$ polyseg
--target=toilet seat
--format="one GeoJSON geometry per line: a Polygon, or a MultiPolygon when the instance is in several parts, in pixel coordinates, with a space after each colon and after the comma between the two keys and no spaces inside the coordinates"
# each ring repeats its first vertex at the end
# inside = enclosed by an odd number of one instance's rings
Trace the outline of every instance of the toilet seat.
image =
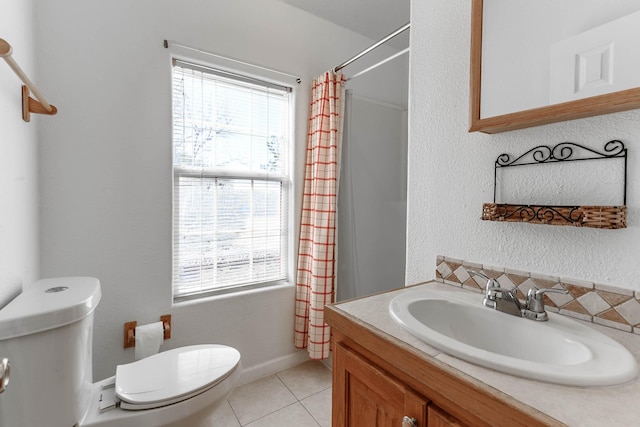
{"type": "Polygon", "coordinates": [[[210,389],[230,375],[238,365],[240,360],[240,353],[234,348],[222,345],[209,344],[182,347],[162,352],[129,364],[116,366],[115,393],[120,402],[120,408],[127,410],[140,410],[156,408],[183,401],[210,389]]]}

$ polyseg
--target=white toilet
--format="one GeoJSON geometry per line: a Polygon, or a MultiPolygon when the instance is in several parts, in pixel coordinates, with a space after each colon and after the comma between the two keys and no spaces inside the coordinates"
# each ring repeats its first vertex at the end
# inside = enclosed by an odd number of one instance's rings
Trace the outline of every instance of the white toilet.
{"type": "Polygon", "coordinates": [[[129,364],[118,366],[115,376],[96,383],[92,382],[92,344],[94,311],[101,298],[100,282],[90,277],[70,277],[41,280],[29,287],[0,311],[0,363],[5,359],[9,362],[4,368],[0,364],[0,427],[149,427],[176,425],[195,414],[205,414],[226,398],[241,375],[240,353],[234,348],[222,345],[195,345],[169,350],[129,364]]]}

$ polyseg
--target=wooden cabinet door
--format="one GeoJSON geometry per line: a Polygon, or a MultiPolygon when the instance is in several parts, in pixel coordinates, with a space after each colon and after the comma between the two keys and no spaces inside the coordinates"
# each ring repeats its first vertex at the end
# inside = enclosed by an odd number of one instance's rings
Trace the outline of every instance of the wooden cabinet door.
{"type": "Polygon", "coordinates": [[[390,376],[379,368],[349,349],[338,343],[334,346],[333,389],[333,425],[348,427],[401,427],[403,417],[408,416],[416,419],[419,427],[426,427],[427,401],[390,376]]]}
{"type": "Polygon", "coordinates": [[[428,405],[428,427],[465,427],[465,424],[463,424],[454,417],[433,405],[428,405]]]}

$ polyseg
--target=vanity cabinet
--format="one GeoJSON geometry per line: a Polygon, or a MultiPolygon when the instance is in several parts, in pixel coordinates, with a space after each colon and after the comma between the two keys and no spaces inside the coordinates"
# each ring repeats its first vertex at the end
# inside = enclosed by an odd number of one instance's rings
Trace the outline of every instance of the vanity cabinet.
{"type": "Polygon", "coordinates": [[[335,382],[333,388],[333,426],[357,427],[361,426],[376,427],[465,427],[456,418],[430,403],[428,399],[422,396],[398,380],[357,353],[337,342],[334,348],[334,361],[333,370],[335,382]],[[405,418],[412,419],[403,424],[405,418]]]}
{"type": "Polygon", "coordinates": [[[416,427],[455,427],[478,426],[507,427],[562,426],[558,421],[468,376],[437,359],[384,332],[340,309],[340,304],[325,306],[325,320],[331,327],[333,356],[332,427],[407,427],[412,423],[402,421],[405,416],[415,419],[416,427]]]}
{"type": "Polygon", "coordinates": [[[334,378],[333,391],[333,425],[353,427],[363,426],[382,427],[403,426],[402,421],[405,416],[416,420],[415,426],[426,426],[428,400],[417,394],[405,385],[365,359],[357,353],[338,343],[334,348],[333,371],[334,378]]]}

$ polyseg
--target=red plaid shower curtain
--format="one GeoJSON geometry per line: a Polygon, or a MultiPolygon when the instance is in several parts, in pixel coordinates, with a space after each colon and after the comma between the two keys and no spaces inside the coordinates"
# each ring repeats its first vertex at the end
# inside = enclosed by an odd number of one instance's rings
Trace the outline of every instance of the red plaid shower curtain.
{"type": "Polygon", "coordinates": [[[324,323],[323,305],[333,302],[335,290],[336,220],[336,210],[343,109],[345,79],[341,73],[328,71],[313,81],[308,132],[303,200],[301,220],[296,283],[295,344],[297,348],[307,348],[309,355],[312,359],[323,359],[329,356],[330,327],[324,323]]]}

